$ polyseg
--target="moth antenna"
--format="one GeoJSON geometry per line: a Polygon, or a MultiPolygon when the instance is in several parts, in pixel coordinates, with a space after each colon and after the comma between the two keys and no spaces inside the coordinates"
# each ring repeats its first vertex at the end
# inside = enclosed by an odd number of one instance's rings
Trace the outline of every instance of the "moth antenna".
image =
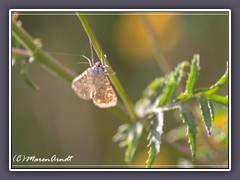
{"type": "Polygon", "coordinates": [[[89,66],[89,62],[77,62],[77,64],[88,64],[89,66]]]}
{"type": "Polygon", "coordinates": [[[86,59],[87,60],[88,60],[90,66],[92,66],[92,63],[90,59],[83,55],[81,56],[86,59]]]}

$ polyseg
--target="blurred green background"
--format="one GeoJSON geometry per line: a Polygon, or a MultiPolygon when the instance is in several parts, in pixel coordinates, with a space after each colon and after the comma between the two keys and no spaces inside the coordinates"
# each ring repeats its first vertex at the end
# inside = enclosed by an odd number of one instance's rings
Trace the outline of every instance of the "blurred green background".
{"type": "MultiPolygon", "coordinates": [[[[12,67],[12,155],[18,154],[33,155],[37,157],[51,157],[54,153],[61,157],[74,156],[71,165],[124,165],[124,149],[120,149],[117,144],[112,142],[112,138],[123,121],[104,109],[100,109],[91,102],[82,100],[73,92],[69,83],[50,74],[37,64],[33,62],[28,68],[30,76],[35,83],[40,87],[40,91],[33,91],[24,81],[19,73],[19,61],[12,67]]],[[[184,60],[190,61],[195,53],[199,53],[201,70],[197,87],[209,87],[217,81],[225,72],[228,59],[228,27],[228,15],[222,12],[210,15],[206,15],[192,12],[193,15],[182,13],[157,13],[150,15],[142,14],[148,18],[155,33],[163,54],[173,69],[178,63],[184,60]]],[[[165,75],[160,70],[154,58],[148,35],[145,30],[140,15],[132,15],[120,12],[113,15],[87,15],[90,24],[108,59],[129,97],[135,102],[141,97],[142,92],[147,85],[157,77],[165,75]]],[[[91,58],[88,39],[79,20],[74,13],[63,15],[34,13],[36,15],[25,15],[21,12],[19,18],[22,22],[22,26],[35,38],[40,38],[43,44],[43,49],[50,53],[62,63],[80,75],[88,66],[76,62],[84,61],[81,54],[91,58]]],[[[199,131],[197,140],[198,146],[197,157],[215,164],[226,164],[228,157],[228,115],[227,108],[215,105],[216,109],[212,135],[206,142],[203,133],[208,134],[202,126],[203,131],[199,131]]],[[[181,142],[190,152],[186,134],[186,130],[177,112],[173,111],[165,114],[164,129],[164,134],[169,135],[173,141],[181,142]],[[173,136],[178,133],[178,137],[173,136]]],[[[191,159],[185,159],[163,143],[155,164],[160,165],[192,164],[191,159]]],[[[147,158],[147,148],[146,133],[141,138],[133,163],[137,165],[144,165],[147,158]]],[[[219,92],[223,95],[228,94],[228,86],[219,92]]]]}

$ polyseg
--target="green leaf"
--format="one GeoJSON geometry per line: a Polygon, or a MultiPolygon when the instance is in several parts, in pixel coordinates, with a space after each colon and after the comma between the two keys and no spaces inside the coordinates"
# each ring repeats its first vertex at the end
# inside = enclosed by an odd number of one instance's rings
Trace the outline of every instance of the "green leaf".
{"type": "Polygon", "coordinates": [[[114,135],[113,140],[115,142],[119,142],[124,141],[127,137],[128,131],[130,127],[130,124],[125,124],[121,125],[118,129],[118,132],[114,135]]]}
{"type": "Polygon", "coordinates": [[[210,95],[218,92],[220,88],[221,88],[227,83],[228,79],[228,62],[227,65],[226,71],[223,76],[218,80],[220,81],[217,81],[214,85],[209,88],[205,89],[196,90],[196,93],[201,93],[206,95],[210,95]]]}
{"type": "Polygon", "coordinates": [[[115,142],[119,142],[119,146],[122,147],[128,146],[127,147],[125,151],[125,161],[128,165],[129,164],[131,163],[136,150],[137,145],[139,140],[142,133],[143,128],[142,123],[138,122],[135,123],[131,125],[127,124],[124,124],[119,127],[118,131],[114,137],[113,136],[113,141],[115,142]]]}
{"type": "Polygon", "coordinates": [[[151,83],[150,83],[144,91],[143,94],[143,98],[149,98],[151,101],[152,102],[161,94],[165,85],[165,81],[164,78],[160,77],[161,78],[157,78],[151,83]]]}
{"type": "Polygon", "coordinates": [[[143,118],[148,112],[148,110],[152,108],[152,104],[150,99],[148,98],[143,98],[139,100],[138,100],[135,106],[135,111],[138,116],[138,117],[143,118]]]}
{"type": "Polygon", "coordinates": [[[185,92],[178,97],[177,99],[180,100],[186,99],[192,95],[197,82],[199,76],[200,64],[200,56],[197,54],[195,54],[191,63],[191,68],[188,78],[186,85],[185,92]]]}
{"type": "Polygon", "coordinates": [[[213,110],[213,106],[212,106],[210,101],[203,95],[197,100],[199,101],[199,105],[201,110],[202,119],[208,132],[209,137],[211,134],[212,126],[212,122],[214,118],[213,110]]]}
{"type": "Polygon", "coordinates": [[[149,132],[147,139],[149,140],[148,148],[149,146],[150,148],[148,152],[149,155],[147,160],[146,163],[147,164],[146,167],[150,169],[155,160],[158,153],[159,153],[161,140],[161,135],[163,131],[163,112],[159,111],[157,114],[156,112],[153,118],[150,123],[149,132]]]}
{"type": "Polygon", "coordinates": [[[188,67],[188,62],[185,61],[181,63],[174,69],[176,70],[170,73],[170,74],[165,77],[165,81],[166,85],[164,89],[164,91],[160,100],[158,104],[159,106],[163,106],[167,104],[173,97],[178,86],[181,81],[182,78],[184,74],[184,69],[187,65],[188,67]]]}
{"type": "Polygon", "coordinates": [[[228,106],[228,96],[222,96],[215,94],[211,94],[213,95],[209,95],[207,96],[210,101],[216,102],[223,105],[228,106]]]}
{"type": "Polygon", "coordinates": [[[38,86],[33,83],[28,74],[27,68],[28,62],[27,60],[22,60],[20,66],[20,73],[22,76],[24,80],[31,88],[35,90],[39,90],[38,86]]]}
{"type": "Polygon", "coordinates": [[[160,94],[161,94],[165,85],[165,81],[164,78],[160,77],[161,78],[156,78],[153,82],[149,84],[145,90],[144,90],[142,98],[139,100],[137,102],[135,106],[135,111],[139,118],[140,117],[144,117],[149,108],[151,108],[152,105],[160,94]]]}
{"type": "Polygon", "coordinates": [[[197,125],[195,121],[195,119],[192,114],[188,109],[183,106],[179,106],[179,109],[184,122],[187,124],[187,135],[189,139],[190,148],[192,153],[192,157],[194,158],[196,154],[196,143],[197,129],[197,125]]]}
{"type": "Polygon", "coordinates": [[[139,117],[143,117],[153,108],[157,106],[163,106],[169,102],[172,98],[173,97],[178,86],[184,74],[184,69],[187,65],[188,67],[188,62],[184,61],[177,66],[174,71],[170,73],[164,77],[156,78],[153,82],[149,84],[143,92],[143,95],[141,99],[137,101],[136,105],[135,106],[135,111],[139,117]]]}

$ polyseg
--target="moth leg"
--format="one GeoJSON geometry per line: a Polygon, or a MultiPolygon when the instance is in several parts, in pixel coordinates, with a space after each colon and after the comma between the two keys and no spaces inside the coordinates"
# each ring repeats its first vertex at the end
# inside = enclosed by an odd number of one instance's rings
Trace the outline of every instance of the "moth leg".
{"type": "Polygon", "coordinates": [[[110,73],[106,71],[104,74],[109,76],[113,76],[116,75],[116,72],[114,72],[110,73]]]}

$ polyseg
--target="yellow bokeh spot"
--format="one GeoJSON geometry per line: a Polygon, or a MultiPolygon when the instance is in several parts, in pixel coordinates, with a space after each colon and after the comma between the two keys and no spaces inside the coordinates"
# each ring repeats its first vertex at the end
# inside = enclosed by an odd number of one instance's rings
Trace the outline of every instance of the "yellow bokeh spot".
{"type": "Polygon", "coordinates": [[[213,129],[214,128],[217,128],[227,132],[228,130],[228,116],[226,115],[219,115],[219,116],[215,118],[212,124],[213,129]]]}
{"type": "MultiPolygon", "coordinates": [[[[152,56],[152,49],[150,41],[151,35],[147,32],[142,19],[142,16],[138,15],[124,15],[120,17],[120,18],[116,26],[116,42],[120,53],[124,57],[128,57],[125,59],[138,60],[143,60],[148,58],[152,56]]],[[[163,13],[155,15],[144,15],[148,21],[152,30],[152,34],[157,42],[160,46],[163,53],[167,53],[175,48],[178,43],[180,37],[182,33],[182,25],[180,17],[173,14],[169,15],[163,13]]]]}

